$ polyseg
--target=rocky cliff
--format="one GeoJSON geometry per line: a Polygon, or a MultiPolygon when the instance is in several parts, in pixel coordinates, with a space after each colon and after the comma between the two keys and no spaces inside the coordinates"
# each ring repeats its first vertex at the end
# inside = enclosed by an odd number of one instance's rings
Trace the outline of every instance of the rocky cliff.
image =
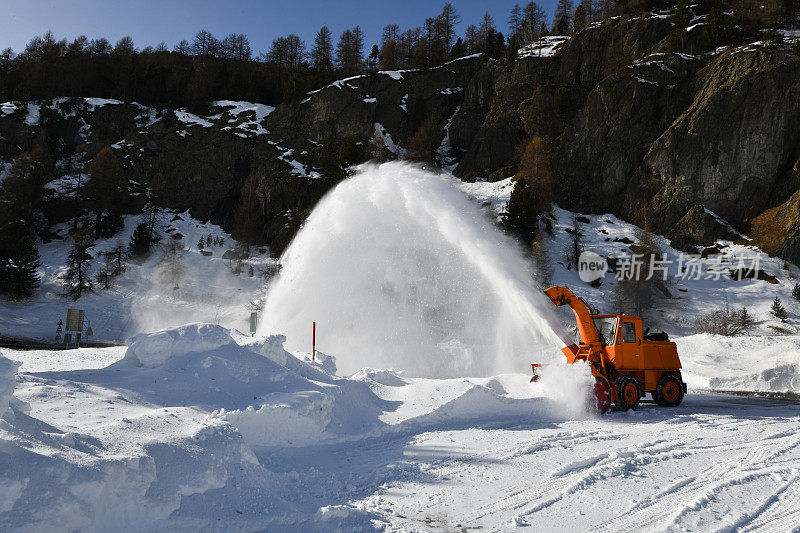
{"type": "Polygon", "coordinates": [[[56,160],[65,160],[80,147],[92,154],[109,144],[126,160],[126,172],[156,202],[212,221],[236,232],[233,215],[248,181],[256,191],[263,230],[259,238],[277,254],[286,245],[314,203],[339,179],[328,171],[332,165],[369,160],[377,143],[395,157],[402,157],[422,123],[435,123],[441,160],[461,179],[501,180],[517,173],[521,147],[536,135],[549,140],[557,188],[556,203],[567,209],[585,212],[609,212],[670,236],[684,250],[739,232],[753,236],[754,243],[795,262],[800,258],[800,223],[779,213],[795,213],[800,179],[800,59],[786,47],[758,43],[721,49],[702,55],[667,53],[671,21],[659,14],[615,18],[590,27],[568,39],[551,38],[527,49],[516,59],[465,58],[425,71],[384,72],[342,80],[276,109],[239,102],[215,102],[208,117],[197,117],[182,110],[151,110],[135,104],[83,99],[61,99],[49,102],[5,104],[0,115],[0,159],[7,162],[36,145],[46,147],[56,160]],[[340,157],[343,139],[352,145],[347,158],[340,157]]]}

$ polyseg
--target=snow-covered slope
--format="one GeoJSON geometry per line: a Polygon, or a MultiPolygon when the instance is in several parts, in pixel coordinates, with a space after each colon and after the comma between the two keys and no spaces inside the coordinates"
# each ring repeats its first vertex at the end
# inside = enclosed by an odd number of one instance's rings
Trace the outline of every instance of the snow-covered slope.
{"type": "MultiPolygon", "coordinates": [[[[16,303],[0,297],[0,334],[51,342],[55,341],[57,322],[65,319],[67,307],[84,309],[97,341],[121,342],[133,334],[191,322],[212,322],[247,331],[252,304],[263,296],[266,275],[274,270],[275,262],[255,248],[255,256],[242,262],[241,271],[236,275],[237,261],[223,258],[224,252],[234,249],[237,243],[218,226],[193,220],[188,213],[175,214],[162,211],[158,216],[162,239],[143,263],[128,261],[125,273],[111,280],[110,289],[104,289],[99,282],[94,281],[94,291],[74,302],[64,296],[65,288],[61,280],[72,241],[63,227],[64,237],[39,246],[42,264],[40,268],[41,286],[31,299],[16,303]],[[183,274],[178,281],[178,289],[164,278],[161,246],[173,239],[184,247],[185,252],[181,260],[183,274]],[[223,244],[207,246],[201,251],[196,244],[209,236],[223,239],[223,244]]],[[[140,217],[126,216],[124,230],[110,239],[99,239],[88,251],[94,257],[91,272],[93,279],[103,262],[102,253],[120,245],[127,246],[140,217]]]]}

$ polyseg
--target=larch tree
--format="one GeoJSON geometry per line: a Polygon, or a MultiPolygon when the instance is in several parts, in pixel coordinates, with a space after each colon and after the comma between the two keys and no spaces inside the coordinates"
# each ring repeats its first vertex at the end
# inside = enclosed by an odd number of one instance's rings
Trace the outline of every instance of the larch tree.
{"type": "Polygon", "coordinates": [[[510,39],[519,39],[522,31],[523,21],[522,9],[518,3],[510,10],[508,23],[510,35],[510,39]]]}
{"type": "Polygon", "coordinates": [[[336,50],[336,59],[337,65],[343,76],[348,77],[354,76],[362,73],[363,67],[363,54],[364,40],[363,33],[358,25],[353,30],[345,30],[342,34],[336,50]]]}
{"type": "Polygon", "coordinates": [[[574,9],[574,5],[572,0],[558,0],[555,11],[554,16],[553,32],[558,35],[568,35],[572,26],[572,16],[574,9]]]}
{"type": "Polygon", "coordinates": [[[333,70],[333,49],[332,34],[330,30],[327,26],[322,26],[315,36],[313,46],[310,55],[310,61],[313,68],[324,72],[333,70]]]}
{"type": "Polygon", "coordinates": [[[245,182],[241,191],[241,195],[239,203],[234,214],[234,225],[237,239],[241,242],[249,246],[260,244],[263,239],[264,224],[262,218],[262,212],[260,199],[258,195],[258,188],[257,179],[251,176],[245,182]]]}
{"type": "Polygon", "coordinates": [[[215,55],[218,44],[216,39],[210,31],[203,29],[196,34],[190,46],[190,50],[193,55],[202,56],[211,56],[215,55]]]}
{"type": "Polygon", "coordinates": [[[435,20],[438,27],[438,35],[447,54],[449,53],[455,41],[456,33],[455,27],[460,23],[461,19],[452,3],[448,1],[444,5],[442,11],[435,20]]]}
{"type": "Polygon", "coordinates": [[[82,188],[84,197],[89,201],[89,205],[95,216],[95,237],[108,237],[117,232],[123,225],[122,217],[127,203],[128,195],[128,181],[124,173],[122,163],[110,147],[106,146],[97,154],[87,168],[90,178],[82,188]]]}
{"type": "Polygon", "coordinates": [[[380,61],[379,65],[381,70],[397,70],[400,66],[400,57],[399,40],[400,30],[398,24],[389,24],[383,28],[380,52],[380,61]]]}

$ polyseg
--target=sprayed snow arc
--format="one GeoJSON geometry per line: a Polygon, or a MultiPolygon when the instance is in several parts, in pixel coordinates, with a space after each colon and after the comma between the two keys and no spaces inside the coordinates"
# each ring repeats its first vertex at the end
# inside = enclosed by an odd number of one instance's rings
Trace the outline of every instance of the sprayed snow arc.
{"type": "Polygon", "coordinates": [[[537,278],[517,247],[455,186],[452,178],[435,175],[410,164],[392,163],[360,166],[356,175],[339,185],[320,202],[282,258],[283,270],[267,296],[260,334],[285,333],[289,350],[310,349],[312,320],[317,322],[321,349],[337,356],[341,371],[353,372],[363,367],[404,369],[409,375],[430,377],[485,376],[522,369],[544,350],[559,359],[559,349],[567,340],[535,283],[537,278]]]}

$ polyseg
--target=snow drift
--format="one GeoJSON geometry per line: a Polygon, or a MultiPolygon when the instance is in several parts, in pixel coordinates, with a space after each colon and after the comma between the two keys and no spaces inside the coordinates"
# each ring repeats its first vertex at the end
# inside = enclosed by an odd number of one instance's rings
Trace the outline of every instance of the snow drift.
{"type": "MultiPolygon", "coordinates": [[[[362,165],[355,176],[340,184],[319,203],[282,258],[283,269],[268,293],[259,334],[285,333],[289,350],[310,349],[312,321],[316,320],[319,346],[338,357],[340,369],[353,373],[363,367],[396,368],[414,376],[484,376],[525,369],[533,349],[562,346],[566,339],[553,331],[562,329],[535,284],[536,276],[512,239],[501,233],[476,205],[454,186],[453,178],[435,175],[408,164],[396,162],[379,166],[362,165]]],[[[558,349],[552,349],[553,359],[562,357],[558,349]]]]}

